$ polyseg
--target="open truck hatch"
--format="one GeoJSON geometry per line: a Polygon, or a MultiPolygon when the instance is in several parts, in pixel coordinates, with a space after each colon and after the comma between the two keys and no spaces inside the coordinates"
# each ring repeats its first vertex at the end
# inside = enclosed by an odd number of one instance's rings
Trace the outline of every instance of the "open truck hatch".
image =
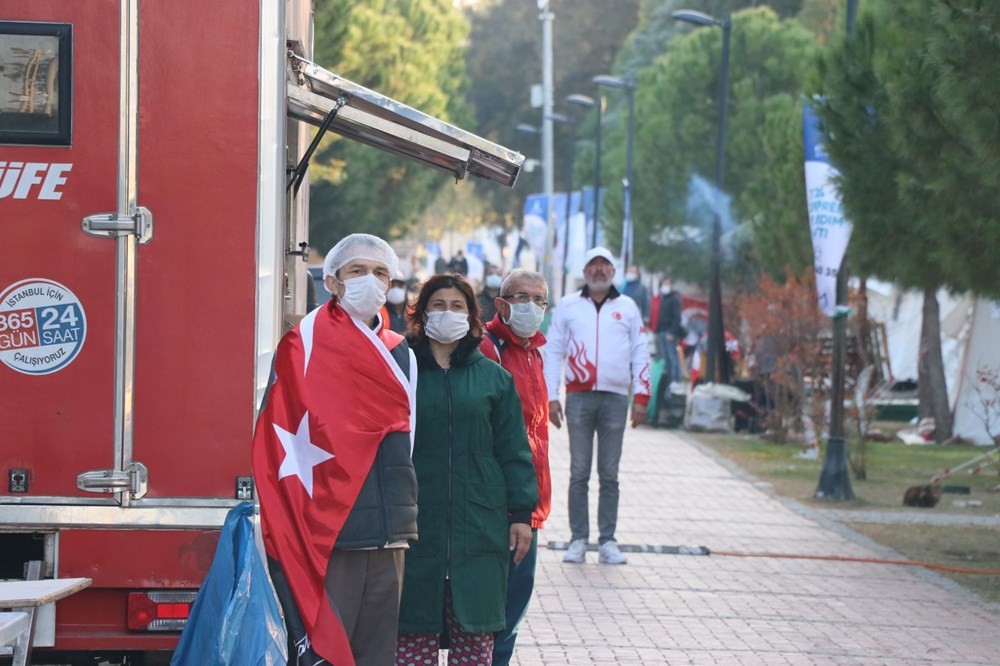
{"type": "Polygon", "coordinates": [[[509,187],[513,186],[524,160],[524,156],[343,78],[289,51],[287,61],[288,116],[321,127],[332,110],[337,109],[328,129],[348,137],[449,173],[461,180],[468,173],[509,187]]]}

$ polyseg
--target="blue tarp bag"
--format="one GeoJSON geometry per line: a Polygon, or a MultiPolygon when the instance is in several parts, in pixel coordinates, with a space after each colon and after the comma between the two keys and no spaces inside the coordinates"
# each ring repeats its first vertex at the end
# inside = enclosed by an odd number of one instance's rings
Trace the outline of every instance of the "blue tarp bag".
{"type": "Polygon", "coordinates": [[[254,511],[253,503],[245,502],[231,509],[227,515],[212,564],[194,603],[188,620],[172,659],[171,666],[234,666],[283,665],[287,663],[286,635],[282,615],[263,561],[254,539],[252,519],[254,511]]]}

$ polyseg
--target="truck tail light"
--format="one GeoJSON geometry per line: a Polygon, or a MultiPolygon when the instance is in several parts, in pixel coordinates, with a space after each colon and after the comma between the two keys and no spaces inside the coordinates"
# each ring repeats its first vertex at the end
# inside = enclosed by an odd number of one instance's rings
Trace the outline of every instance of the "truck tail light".
{"type": "Polygon", "coordinates": [[[152,631],[179,631],[183,629],[189,616],[192,605],[197,595],[197,590],[178,590],[176,591],[163,591],[131,592],[128,596],[128,626],[129,630],[152,631]]]}

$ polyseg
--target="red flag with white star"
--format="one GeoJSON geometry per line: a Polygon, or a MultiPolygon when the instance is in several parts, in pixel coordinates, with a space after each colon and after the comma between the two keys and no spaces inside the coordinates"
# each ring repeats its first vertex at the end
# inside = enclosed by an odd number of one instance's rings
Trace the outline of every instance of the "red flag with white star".
{"type": "Polygon", "coordinates": [[[267,555],[280,563],[313,651],[337,666],[354,664],[346,633],[323,584],[330,553],[369,471],[380,443],[389,432],[410,430],[410,402],[407,381],[388,351],[402,339],[387,330],[377,335],[350,317],[333,302],[307,315],[297,327],[283,337],[275,354],[274,375],[256,424],[253,445],[253,470],[261,508],[263,539],[267,555]]]}

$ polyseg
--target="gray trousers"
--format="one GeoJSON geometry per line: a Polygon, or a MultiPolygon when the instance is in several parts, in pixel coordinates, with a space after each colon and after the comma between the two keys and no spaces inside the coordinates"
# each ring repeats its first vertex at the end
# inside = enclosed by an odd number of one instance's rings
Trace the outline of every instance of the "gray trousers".
{"type": "Polygon", "coordinates": [[[325,587],[342,621],[358,666],[392,666],[395,658],[400,597],[402,589],[405,548],[391,548],[387,549],[345,550],[333,549],[325,576],[325,587]]]}
{"type": "Polygon", "coordinates": [[[618,470],[622,452],[623,437],[628,415],[628,397],[616,393],[595,391],[568,393],[566,400],[566,418],[570,442],[570,478],[568,498],[569,520],[573,540],[589,538],[589,521],[588,498],[589,482],[593,460],[595,431],[597,435],[597,466],[599,482],[598,519],[599,544],[615,539],[619,498],[618,470]]]}

